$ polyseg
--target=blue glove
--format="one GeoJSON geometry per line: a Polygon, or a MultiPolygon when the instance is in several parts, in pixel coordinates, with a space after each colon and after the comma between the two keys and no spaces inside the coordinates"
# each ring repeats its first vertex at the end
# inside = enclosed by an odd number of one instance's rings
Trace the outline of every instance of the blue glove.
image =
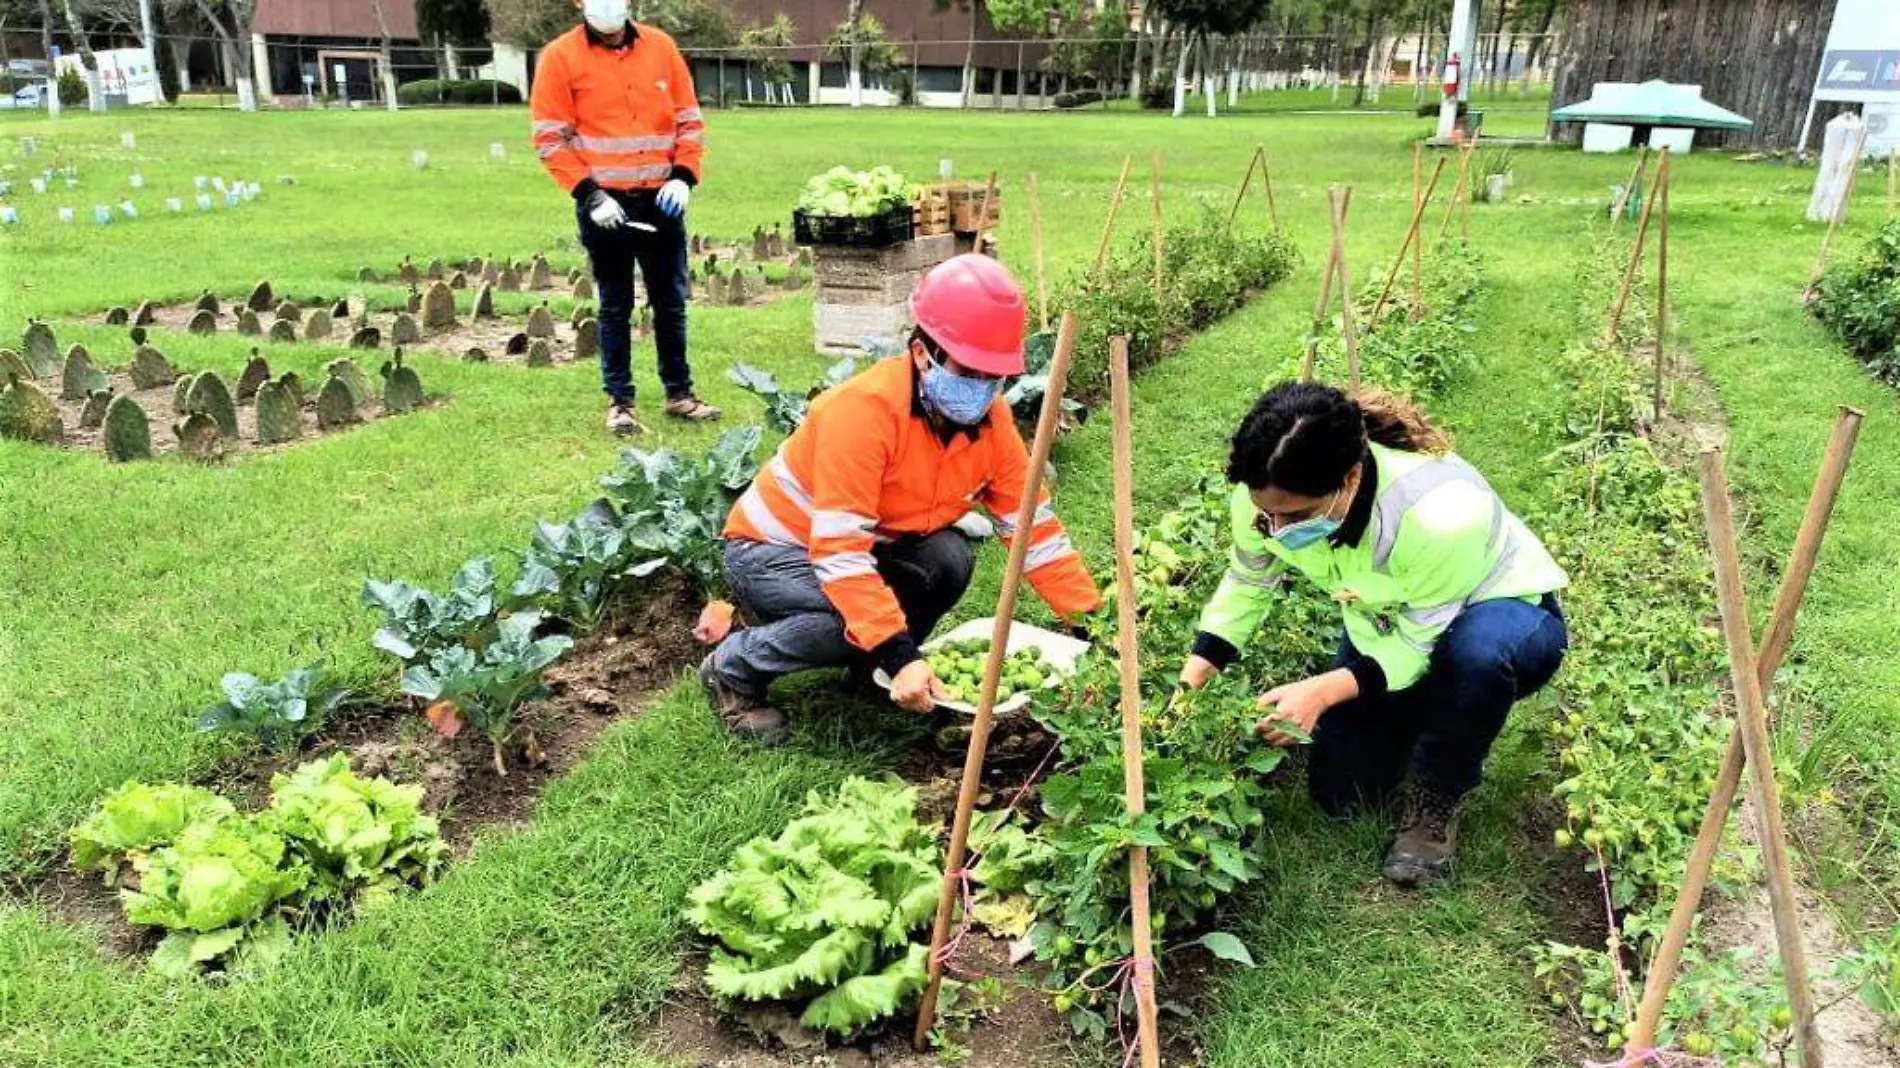
{"type": "Polygon", "coordinates": [[[664,215],[670,218],[678,218],[686,211],[690,198],[690,187],[682,180],[676,178],[668,181],[660,188],[656,198],[656,203],[664,215]]]}

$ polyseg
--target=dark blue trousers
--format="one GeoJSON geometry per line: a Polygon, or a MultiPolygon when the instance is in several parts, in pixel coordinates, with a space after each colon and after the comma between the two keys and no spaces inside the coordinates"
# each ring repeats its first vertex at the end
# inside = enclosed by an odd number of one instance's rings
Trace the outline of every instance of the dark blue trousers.
{"type": "Polygon", "coordinates": [[[607,231],[593,224],[584,207],[576,205],[580,240],[588,253],[599,299],[599,357],[604,391],[613,401],[630,404],[636,399],[630,370],[632,317],[635,299],[634,276],[636,265],[645,285],[652,314],[659,376],[668,400],[693,394],[693,384],[687,358],[688,253],[684,218],[668,218],[655,208],[653,191],[610,191],[634,220],[656,228],[651,232],[627,226],[607,231]]]}
{"type": "MultiPolygon", "coordinates": [[[[1355,699],[1330,709],[1316,724],[1308,769],[1310,795],[1323,810],[1340,815],[1361,804],[1379,804],[1394,794],[1410,772],[1416,787],[1447,798],[1458,799],[1479,784],[1483,764],[1513,705],[1544,687],[1558,671],[1567,645],[1567,627],[1554,594],[1535,605],[1513,599],[1482,602],[1464,611],[1438,640],[1426,674],[1413,685],[1375,697],[1355,699]]],[[[1341,649],[1341,663],[1352,653],[1349,640],[1341,649]]]]}

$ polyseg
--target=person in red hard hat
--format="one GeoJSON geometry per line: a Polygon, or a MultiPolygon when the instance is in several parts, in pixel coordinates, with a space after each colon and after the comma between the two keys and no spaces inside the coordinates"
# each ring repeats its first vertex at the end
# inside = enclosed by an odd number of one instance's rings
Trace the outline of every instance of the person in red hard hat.
{"type": "Polygon", "coordinates": [[[1022,374],[1026,310],[1022,289],[1005,267],[983,255],[962,255],[929,271],[909,301],[916,325],[905,354],[881,361],[822,396],[733,508],[724,531],[727,576],[749,627],[729,633],[701,665],[700,676],[714,707],[735,733],[775,745],[789,737],[789,722],[766,699],[772,681],[811,667],[845,667],[850,678],[880,667],[892,678],[892,702],[913,713],[930,712],[943,691],[918,647],[965,593],[974,568],[974,550],[955,524],[975,505],[991,513],[1003,538],[1029,537],[1025,575],[1038,594],[1060,615],[1072,620],[1099,607],[1101,595],[1043,493],[1028,532],[1015,530],[1030,458],[1001,393],[1006,377],[1022,374]]]}

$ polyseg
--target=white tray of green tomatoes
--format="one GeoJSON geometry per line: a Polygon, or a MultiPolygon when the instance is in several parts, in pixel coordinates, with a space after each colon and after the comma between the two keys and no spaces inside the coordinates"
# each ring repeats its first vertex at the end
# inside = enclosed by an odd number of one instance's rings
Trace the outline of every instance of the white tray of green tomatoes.
{"type": "MultiPolygon", "coordinates": [[[[993,713],[1003,715],[1029,707],[1037,692],[1056,688],[1075,673],[1077,662],[1089,648],[1088,642],[1019,621],[1012,624],[993,713]]],[[[937,701],[939,707],[973,715],[977,709],[985,664],[992,644],[994,619],[973,619],[922,645],[921,650],[948,696],[937,701]]],[[[890,676],[881,669],[874,672],[874,681],[888,691],[891,684],[890,676]]]]}

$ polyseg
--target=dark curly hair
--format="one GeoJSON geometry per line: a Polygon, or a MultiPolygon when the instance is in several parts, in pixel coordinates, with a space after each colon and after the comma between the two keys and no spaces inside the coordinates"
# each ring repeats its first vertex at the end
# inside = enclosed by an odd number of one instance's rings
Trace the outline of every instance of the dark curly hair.
{"type": "Polygon", "coordinates": [[[1450,449],[1450,441],[1408,398],[1370,389],[1354,396],[1320,383],[1287,381],[1269,388],[1256,402],[1232,440],[1226,475],[1229,481],[1257,490],[1271,486],[1312,498],[1336,492],[1366,455],[1368,441],[1410,452],[1442,453],[1450,449]]]}

